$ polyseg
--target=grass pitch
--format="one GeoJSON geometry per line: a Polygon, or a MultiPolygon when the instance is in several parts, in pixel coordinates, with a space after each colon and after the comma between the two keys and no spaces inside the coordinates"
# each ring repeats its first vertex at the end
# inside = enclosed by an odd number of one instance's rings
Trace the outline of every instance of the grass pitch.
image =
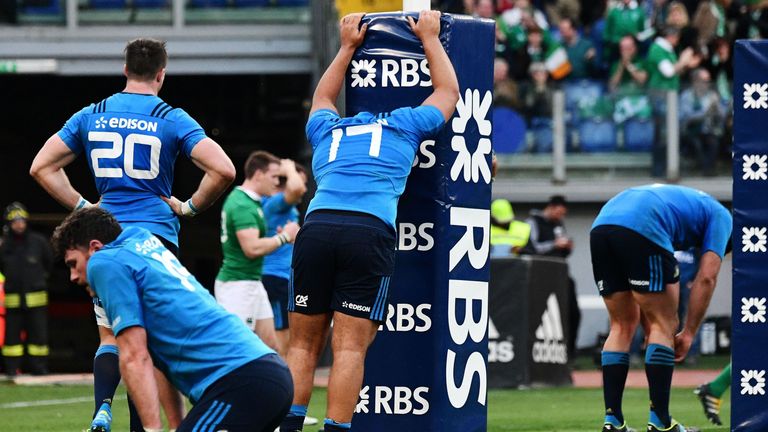
{"type": "MultiPolygon", "coordinates": [[[[602,389],[557,388],[536,390],[491,390],[488,395],[488,431],[551,432],[600,432],[602,416],[602,389]]],[[[22,430],[48,432],[66,432],[81,431],[87,428],[93,410],[92,391],[91,386],[22,386],[0,383],[0,432],[22,430]]],[[[726,426],[714,427],[706,421],[698,401],[689,388],[677,388],[672,391],[672,414],[685,425],[701,427],[705,432],[728,431],[730,404],[725,402],[720,417],[726,422],[726,426]]],[[[646,390],[628,388],[624,397],[624,409],[628,424],[642,431],[647,420],[648,395],[646,390]]],[[[121,388],[115,401],[113,431],[122,432],[128,429],[128,418],[125,391],[121,388]]],[[[316,389],[308,414],[323,419],[325,405],[326,389],[316,389]]],[[[305,427],[306,432],[316,432],[316,427],[305,427]]]]}

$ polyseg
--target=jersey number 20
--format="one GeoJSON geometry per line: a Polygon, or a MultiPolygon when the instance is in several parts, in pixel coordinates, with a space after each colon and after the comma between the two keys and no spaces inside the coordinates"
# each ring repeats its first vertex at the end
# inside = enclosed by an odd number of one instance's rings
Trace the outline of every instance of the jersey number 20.
{"type": "Polygon", "coordinates": [[[92,142],[108,142],[112,144],[112,148],[98,148],[91,151],[90,157],[95,177],[119,178],[123,177],[123,169],[127,176],[136,179],[152,180],[159,175],[159,161],[162,144],[159,138],[155,136],[134,133],[129,135],[124,140],[118,132],[105,132],[89,131],[88,140],[92,142]],[[150,147],[150,170],[136,168],[134,164],[135,150],[136,145],[146,145],[150,147]],[[124,153],[124,168],[106,168],[99,165],[99,159],[115,159],[124,153]]]}

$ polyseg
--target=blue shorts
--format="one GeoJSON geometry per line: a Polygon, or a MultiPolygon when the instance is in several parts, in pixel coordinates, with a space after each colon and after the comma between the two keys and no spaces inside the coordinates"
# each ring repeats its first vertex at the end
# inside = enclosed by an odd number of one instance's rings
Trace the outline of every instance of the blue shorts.
{"type": "Polygon", "coordinates": [[[383,322],[386,317],[389,295],[389,282],[394,270],[396,241],[395,231],[383,221],[372,215],[355,212],[318,210],[309,214],[296,239],[292,260],[292,270],[288,311],[310,315],[327,313],[332,310],[353,316],[369,319],[376,322],[383,322]]]}
{"type": "Polygon", "coordinates": [[[274,432],[290,409],[293,397],[293,385],[289,369],[277,354],[269,354],[256,360],[250,362],[231,372],[215,382],[205,390],[201,398],[188,413],[177,430],[179,432],[204,431],[253,432],[274,432]]]}
{"type": "Polygon", "coordinates": [[[274,319],[274,326],[276,330],[284,330],[289,328],[287,306],[289,294],[289,279],[271,275],[262,275],[262,282],[267,293],[273,311],[274,319]]]}
{"type": "Polygon", "coordinates": [[[632,230],[621,226],[611,225],[601,225],[594,228],[590,234],[590,245],[594,278],[601,296],[607,296],[615,292],[630,291],[644,293],[665,292],[667,284],[673,284],[679,282],[679,267],[673,254],[642,235],[632,230]]]}

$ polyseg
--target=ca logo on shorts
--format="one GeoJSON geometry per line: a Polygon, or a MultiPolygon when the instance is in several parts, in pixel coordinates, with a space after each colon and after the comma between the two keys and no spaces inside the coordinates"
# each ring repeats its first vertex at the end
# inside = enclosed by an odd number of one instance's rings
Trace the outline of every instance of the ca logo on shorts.
{"type": "Polygon", "coordinates": [[[308,295],[297,295],[295,298],[295,304],[296,306],[307,307],[308,295]]]}

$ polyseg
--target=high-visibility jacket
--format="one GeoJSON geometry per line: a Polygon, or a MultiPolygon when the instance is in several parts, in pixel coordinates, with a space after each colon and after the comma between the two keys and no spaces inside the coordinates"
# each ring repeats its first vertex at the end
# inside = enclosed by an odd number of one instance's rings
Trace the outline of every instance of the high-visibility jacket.
{"type": "Polygon", "coordinates": [[[529,224],[521,221],[512,220],[508,229],[491,225],[490,241],[491,245],[510,245],[510,247],[524,247],[528,242],[530,236],[531,228],[529,224]]]}
{"type": "Polygon", "coordinates": [[[5,308],[4,304],[5,300],[4,288],[5,276],[0,272],[0,347],[4,346],[5,332],[5,308]]]}

